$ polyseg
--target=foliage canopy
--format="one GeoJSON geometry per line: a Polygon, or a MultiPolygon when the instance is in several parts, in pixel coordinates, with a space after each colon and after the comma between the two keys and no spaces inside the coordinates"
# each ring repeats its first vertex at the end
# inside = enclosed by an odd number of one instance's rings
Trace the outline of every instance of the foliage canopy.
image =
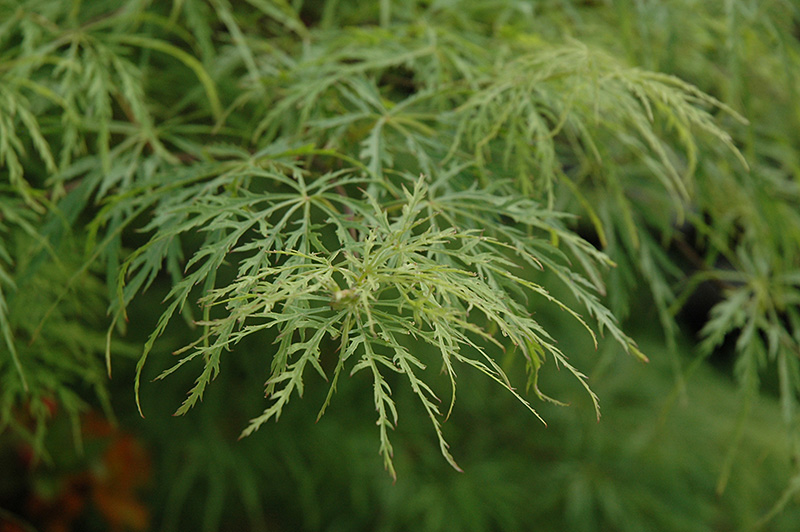
{"type": "Polygon", "coordinates": [[[384,465],[395,475],[390,431],[399,423],[396,388],[409,386],[431,424],[444,457],[456,469],[442,423],[453,412],[461,369],[484,373],[539,417],[529,397],[560,403],[539,386],[540,370],[549,362],[578,378],[600,416],[600,400],[547,321],[565,314],[596,344],[610,339],[641,361],[647,359],[621,325],[641,298],[650,299],[670,350],[677,390],[714,349],[733,343],[744,421],[766,375],[773,376],[794,455],[800,457],[797,404],[800,382],[800,112],[796,106],[800,52],[795,26],[800,16],[792,1],[666,2],[467,2],[289,2],[278,0],[22,2],[0,2],[0,329],[4,341],[0,366],[0,423],[41,444],[48,418],[44,400],[54,396],[74,418],[96,401],[112,416],[105,374],[111,375],[114,359],[135,352],[124,338],[129,309],[142,299],[159,318],[139,354],[134,384],[138,408],[146,362],[164,368],[158,379],[194,369],[198,375],[176,414],[185,414],[200,401],[229,358],[254,357],[266,371],[266,403],[243,428],[242,437],[281,415],[290,399],[310,387],[327,386],[321,417],[346,375],[370,379],[384,465]],[[677,352],[678,315],[700,286],[718,290],[694,363],[685,364],[677,352]],[[162,340],[179,314],[195,330],[183,348],[162,340]],[[143,293],[166,281],[170,288],[159,307],[143,293]],[[36,422],[31,430],[13,412],[28,403],[36,422]],[[169,367],[164,362],[173,346],[179,359],[169,367]]]}

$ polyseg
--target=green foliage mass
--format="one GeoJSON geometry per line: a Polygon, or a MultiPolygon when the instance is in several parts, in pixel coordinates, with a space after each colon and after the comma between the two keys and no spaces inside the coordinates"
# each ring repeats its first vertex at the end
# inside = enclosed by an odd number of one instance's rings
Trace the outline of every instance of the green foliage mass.
{"type": "MultiPolygon", "coordinates": [[[[618,351],[656,363],[625,372],[668,374],[672,388],[660,380],[656,400],[686,401],[712,354],[731,351],[740,414],[719,466],[718,493],[738,477],[737,452],[747,447],[761,391],[779,398],[781,453],[800,464],[797,405],[800,394],[800,210],[799,10],[790,0],[706,2],[457,0],[398,2],[230,0],[0,1],[0,429],[25,437],[46,454],[47,402],[55,398],[72,420],[76,440],[80,441],[80,413],[100,405],[113,418],[108,377],[117,372],[134,391],[137,411],[218,412],[223,398],[197,405],[218,387],[233,395],[238,382],[221,376],[247,374],[246,402],[232,407],[241,436],[262,437],[266,421],[291,415],[290,398],[307,395],[319,418],[341,398],[357,419],[377,420],[378,448],[386,468],[419,473],[402,455],[417,445],[397,431],[404,444],[395,456],[390,434],[406,420],[426,419],[448,464],[460,470],[447,442],[449,430],[468,448],[460,402],[484,417],[474,399],[481,374],[541,420],[583,427],[578,415],[546,406],[586,400],[599,420],[604,388],[615,405],[616,380],[605,368],[620,364],[618,351]],[[709,287],[716,295],[697,348],[687,346],[679,317],[709,287]],[[189,396],[150,399],[145,377],[173,382],[189,396]],[[627,326],[638,313],[651,313],[657,331],[627,326]],[[575,398],[554,367],[576,379],[585,399],[575,398]],[[634,328],[654,346],[639,350],[634,328]]],[[[589,513],[619,530],[647,520],[629,502],[653,492],[622,492],[587,503],[607,486],[594,477],[577,475],[560,500],[573,530],[590,530],[589,513]]],[[[248,467],[224,451],[241,491],[251,522],[263,522],[248,467]]],[[[771,519],[798,496],[797,467],[782,496],[759,502],[771,519]]],[[[498,516],[473,515],[477,529],[525,527],[498,504],[498,516]]],[[[168,500],[179,507],[196,475],[185,470],[168,500]]],[[[623,426],[618,443],[636,456],[637,430],[623,426]]],[[[535,453],[577,437],[563,428],[553,444],[519,443],[535,453]]],[[[206,523],[220,522],[222,499],[207,507],[206,523]]],[[[730,522],[756,522],[765,512],[744,510],[730,522]]],[[[676,518],[660,523],[664,530],[695,530],[676,518]]],[[[490,390],[492,421],[506,415],[490,390]]],[[[300,433],[315,417],[285,423],[300,433]]],[[[323,515],[310,510],[308,528],[319,528],[323,515]]],[[[429,529],[442,529],[444,517],[427,516],[429,529]]],[[[384,529],[412,527],[397,515],[384,529]]],[[[505,454],[495,474],[518,464],[505,454]]],[[[647,416],[623,401],[631,418],[647,416]]],[[[231,442],[215,434],[212,442],[227,449],[231,442]]],[[[702,422],[687,420],[690,430],[702,431],[702,422]]],[[[674,463],[666,448],[659,464],[674,463]]]]}

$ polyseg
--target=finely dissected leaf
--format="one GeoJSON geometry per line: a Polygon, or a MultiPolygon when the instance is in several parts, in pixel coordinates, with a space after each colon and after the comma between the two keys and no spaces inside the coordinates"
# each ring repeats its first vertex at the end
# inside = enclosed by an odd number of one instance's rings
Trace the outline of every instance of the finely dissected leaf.
{"type": "Polygon", "coordinates": [[[149,48],[163,52],[174,57],[183,63],[192,70],[201,82],[208,98],[212,113],[216,119],[221,118],[222,112],[221,106],[215,84],[200,62],[195,58],[181,49],[166,42],[141,36],[127,35],[118,35],[113,38],[127,44],[149,48]]]}
{"type": "MultiPolygon", "coordinates": [[[[510,167],[524,187],[544,187],[551,195],[556,181],[562,178],[556,143],[561,136],[572,136],[592,147],[598,138],[610,134],[610,141],[643,158],[671,198],[676,209],[682,209],[681,202],[689,196],[687,185],[661,138],[653,131],[654,109],[668,118],[692,160],[697,149],[691,128],[700,129],[720,139],[738,154],[727,133],[717,126],[709,114],[699,108],[698,104],[716,106],[738,117],[733,110],[679,79],[625,67],[608,57],[578,43],[569,46],[539,47],[501,67],[485,79],[483,88],[458,109],[459,123],[453,150],[462,140],[474,148],[478,164],[488,164],[492,143],[504,146],[498,154],[505,165],[510,167]],[[528,184],[532,168],[537,170],[534,185],[528,184]]],[[[602,164],[605,156],[616,157],[614,151],[608,149],[606,154],[595,150],[596,162],[602,164]]]]}
{"type": "MultiPolygon", "coordinates": [[[[204,368],[177,414],[182,414],[195,405],[218,372],[221,355],[248,336],[272,330],[277,334],[266,391],[270,406],[241,433],[245,437],[273,418],[278,419],[294,392],[302,395],[309,366],[326,379],[330,378],[321,365],[322,343],[339,337],[341,344],[326,407],[342,370],[349,366],[351,374],[367,369],[372,376],[382,453],[387,468],[394,474],[388,431],[398,420],[386,372],[404,374],[431,421],[444,456],[457,469],[444,438],[438,396],[422,376],[427,364],[411,354],[409,338],[424,342],[438,352],[449,376],[452,406],[456,396],[456,363],[471,365],[507,389],[538,416],[526,400],[519,395],[489,351],[504,347],[477,324],[483,322],[499,329],[525,358],[536,358],[536,372],[547,354],[581,380],[597,407],[597,399],[585,383],[586,376],[569,364],[548,333],[504,289],[540,297],[568,312],[593,334],[576,312],[547,293],[542,287],[510,272],[515,266],[505,254],[523,254],[531,263],[561,271],[565,267],[542,238],[526,237],[499,223],[494,226],[497,239],[470,229],[457,230],[449,223],[439,228],[440,217],[461,215],[466,223],[478,213],[445,197],[430,197],[424,176],[416,180],[412,191],[403,190],[403,199],[384,210],[374,197],[346,198],[334,192],[360,181],[345,173],[323,176],[309,183],[302,177],[293,182],[277,174],[257,172],[254,176],[274,181],[277,186],[271,194],[251,194],[241,189],[234,195],[199,195],[190,209],[168,206],[155,218],[156,235],[128,262],[139,278],[158,264],[140,260],[162,248],[158,243],[196,228],[210,239],[187,263],[187,274],[168,297],[171,301],[151,342],[185,301],[193,286],[200,286],[228,257],[239,257],[238,276],[226,286],[206,291],[204,305],[213,312],[224,305],[224,316],[200,323],[208,333],[188,348],[188,353],[160,378],[193,361],[202,359],[204,368]],[[520,242],[516,248],[498,239],[514,237],[520,242]],[[349,222],[342,218],[343,211],[353,213],[349,222]]],[[[612,329],[625,345],[630,343],[591,294],[590,283],[583,282],[576,293],[605,327],[612,329]]],[[[564,233],[556,214],[530,204],[527,216],[531,226],[564,233]]],[[[577,238],[564,234],[579,250],[586,245],[577,238]]],[[[585,260],[602,259],[595,250],[585,260]]],[[[484,212],[489,221],[499,214],[484,212]]],[[[454,196],[466,202],[471,196],[454,196]]]]}

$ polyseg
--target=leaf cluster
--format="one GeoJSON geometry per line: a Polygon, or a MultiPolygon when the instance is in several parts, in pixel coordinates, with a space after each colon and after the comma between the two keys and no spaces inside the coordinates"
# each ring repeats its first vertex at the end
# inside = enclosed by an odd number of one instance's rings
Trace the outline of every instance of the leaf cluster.
{"type": "MultiPolygon", "coordinates": [[[[80,293],[91,312],[108,306],[111,324],[104,342],[106,372],[111,373],[115,331],[124,332],[133,300],[164,278],[171,287],[137,365],[136,396],[147,359],[166,358],[157,341],[179,313],[197,332],[164,377],[188,364],[200,372],[178,414],[191,410],[223,367],[223,356],[239,343],[264,346],[267,406],[244,430],[243,436],[281,415],[292,394],[302,394],[312,372],[329,381],[324,413],[343,373],[370,377],[384,464],[394,472],[389,431],[399,421],[393,390],[408,385],[431,423],[443,456],[455,467],[441,424],[453,410],[458,367],[468,365],[492,379],[536,413],[521,391],[523,384],[542,400],[538,372],[548,359],[575,376],[600,411],[583,371],[571,364],[555,338],[533,313],[559,308],[596,340],[605,332],[631,354],[646,359],[618,324],[641,289],[649,291],[669,344],[674,347],[675,316],[699,284],[712,281],[725,290],[703,331],[706,352],[737,333],[737,374],[751,397],[767,364],[776,364],[786,423],[796,426],[800,343],[800,231],[796,127],[770,133],[765,116],[773,111],[758,83],[784,76],[770,91],[792,102],[799,46],[782,16],[793,13],[790,3],[774,0],[755,10],[735,0],[724,13],[705,5],[703,18],[685,14],[698,6],[688,0],[643,11],[672,23],[631,25],[640,2],[493,2],[491,9],[468,2],[379,2],[368,10],[351,1],[314,3],[255,0],[84,2],[4,2],[0,4],[0,166],[3,171],[0,230],[13,237],[0,244],[0,326],[8,359],[0,368],[14,393],[2,401],[6,417],[44,363],[19,348],[27,341],[45,351],[46,338],[60,338],[58,317],[71,320],[69,302],[80,293]],[[51,280],[42,312],[19,313],[23,285],[51,280]],[[58,286],[44,273],[70,245],[84,248],[58,286]],[[639,57],[607,40],[617,16],[629,42],[647,42],[639,57]],[[729,77],[708,74],[726,45],[730,50],[729,77]],[[506,374],[516,359],[527,369],[527,382],[514,385],[506,374]],[[437,386],[439,368],[449,389],[449,404],[437,386]],[[695,54],[710,42],[720,43],[712,54],[695,54]],[[675,58],[694,53],[680,69],[675,58]],[[27,246],[6,244],[27,236],[27,246]],[[777,41],[780,54],[766,52],[777,41]]],[[[70,348],[93,372],[99,360],[92,333],[90,344],[70,348]]],[[[72,390],[70,372],[37,389],[72,390]]]]}

